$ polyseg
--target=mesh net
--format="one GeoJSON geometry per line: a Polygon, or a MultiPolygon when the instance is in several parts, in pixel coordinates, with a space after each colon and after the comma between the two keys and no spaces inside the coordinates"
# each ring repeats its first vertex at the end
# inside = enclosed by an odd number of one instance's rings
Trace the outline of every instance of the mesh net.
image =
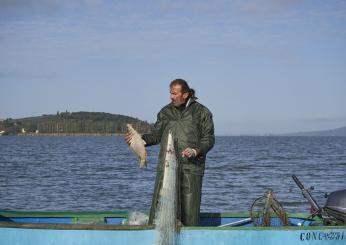
{"type": "Polygon", "coordinates": [[[172,136],[170,132],[168,139],[165,161],[163,183],[159,199],[158,208],[156,214],[155,221],[157,233],[156,244],[173,245],[178,244],[177,225],[177,173],[178,167],[176,155],[172,136]]]}
{"type": "Polygon", "coordinates": [[[256,199],[253,203],[251,207],[250,212],[251,218],[254,226],[284,226],[288,225],[288,219],[287,215],[282,206],[274,197],[272,190],[268,190],[265,195],[256,199]]]}

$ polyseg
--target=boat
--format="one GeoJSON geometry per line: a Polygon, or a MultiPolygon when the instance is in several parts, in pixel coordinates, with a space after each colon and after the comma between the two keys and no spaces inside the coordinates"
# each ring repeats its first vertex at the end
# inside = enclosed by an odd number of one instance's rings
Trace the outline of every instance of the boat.
{"type": "MultiPolygon", "coordinates": [[[[0,244],[54,245],[83,244],[87,245],[130,244],[155,244],[156,231],[153,225],[123,225],[129,214],[128,212],[36,212],[10,211],[0,211],[0,244]]],[[[182,227],[179,232],[179,244],[241,244],[245,245],[256,244],[325,244],[346,244],[346,225],[336,226],[325,226],[320,218],[316,217],[312,218],[310,214],[293,213],[288,215],[289,226],[254,227],[249,212],[225,212],[223,213],[201,213],[200,226],[196,227],[182,227]]]]}
{"type": "MultiPolygon", "coordinates": [[[[274,196],[272,190],[267,191],[266,194],[254,201],[249,212],[201,213],[199,226],[193,227],[180,226],[177,234],[178,244],[223,244],[262,245],[315,244],[346,245],[346,189],[330,193],[324,207],[320,207],[312,197],[309,190],[304,187],[297,177],[293,175],[294,180],[301,190],[303,195],[311,204],[313,213],[309,214],[295,213],[287,214],[274,196]]],[[[126,211],[100,212],[51,212],[43,211],[39,212],[9,211],[0,211],[0,245],[20,244],[35,245],[68,245],[81,244],[85,245],[136,244],[155,244],[158,232],[153,225],[129,225],[131,213],[126,211]]]]}

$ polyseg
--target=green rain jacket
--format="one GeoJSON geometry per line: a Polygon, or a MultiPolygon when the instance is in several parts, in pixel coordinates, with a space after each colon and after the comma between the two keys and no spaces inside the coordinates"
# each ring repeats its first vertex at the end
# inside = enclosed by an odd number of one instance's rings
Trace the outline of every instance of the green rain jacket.
{"type": "Polygon", "coordinates": [[[157,116],[157,120],[151,132],[147,134],[142,135],[143,140],[146,142],[146,146],[155,145],[160,143],[160,149],[157,170],[159,171],[163,171],[164,162],[167,140],[169,131],[171,131],[176,142],[178,160],[182,171],[203,176],[205,167],[206,154],[213,146],[215,142],[214,131],[214,126],[211,112],[204,106],[196,101],[196,98],[190,98],[186,106],[183,110],[180,110],[170,103],[161,109],[157,116]],[[189,147],[192,148],[198,148],[201,152],[201,156],[197,158],[181,158],[181,152],[189,147]]]}

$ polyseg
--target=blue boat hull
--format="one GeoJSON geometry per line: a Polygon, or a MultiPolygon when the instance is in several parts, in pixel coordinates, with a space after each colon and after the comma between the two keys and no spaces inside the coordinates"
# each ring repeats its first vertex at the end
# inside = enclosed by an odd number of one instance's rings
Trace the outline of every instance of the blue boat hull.
{"type": "MultiPolygon", "coordinates": [[[[333,228],[324,229],[284,230],[280,229],[272,230],[256,230],[248,229],[242,230],[229,228],[220,230],[210,229],[182,229],[179,236],[180,244],[204,244],[208,245],[213,244],[240,244],[244,245],[257,244],[275,245],[282,244],[324,244],[345,245],[346,241],[346,228],[333,227],[333,228]]],[[[69,230],[35,229],[7,228],[0,228],[0,243],[4,245],[20,244],[35,245],[73,245],[77,244],[90,245],[139,244],[155,244],[156,231],[152,229],[146,230],[69,230]]]]}
{"type": "MultiPolygon", "coordinates": [[[[154,244],[157,234],[153,226],[133,226],[119,225],[127,214],[109,213],[81,213],[77,214],[69,213],[60,213],[50,214],[40,213],[0,212],[0,245],[7,245],[17,244],[36,245],[74,245],[78,244],[89,245],[140,244],[154,244]]],[[[243,222],[241,226],[233,227],[222,227],[212,226],[209,224],[223,224],[237,220],[244,219],[244,215],[209,215],[201,216],[205,226],[195,227],[182,227],[179,234],[179,244],[209,244],[240,244],[244,245],[257,244],[275,245],[282,244],[321,244],[346,245],[346,226],[338,226],[332,227],[316,224],[319,226],[300,226],[270,227],[254,227],[247,222],[243,222]]],[[[306,225],[312,222],[299,216],[295,217],[290,217],[291,223],[302,223],[306,225]]]]}

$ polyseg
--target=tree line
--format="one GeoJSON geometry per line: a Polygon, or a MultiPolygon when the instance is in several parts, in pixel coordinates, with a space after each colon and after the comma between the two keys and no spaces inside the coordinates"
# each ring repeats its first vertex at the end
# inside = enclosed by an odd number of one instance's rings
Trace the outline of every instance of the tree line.
{"type": "Polygon", "coordinates": [[[9,118],[1,122],[0,123],[0,131],[3,130],[7,134],[29,133],[52,134],[124,134],[127,130],[126,124],[130,123],[138,132],[143,133],[150,131],[151,124],[145,121],[139,120],[139,119],[123,115],[113,114],[101,112],[67,112],[57,112],[56,115],[44,115],[37,117],[33,117],[18,119],[13,119],[9,118]]]}

